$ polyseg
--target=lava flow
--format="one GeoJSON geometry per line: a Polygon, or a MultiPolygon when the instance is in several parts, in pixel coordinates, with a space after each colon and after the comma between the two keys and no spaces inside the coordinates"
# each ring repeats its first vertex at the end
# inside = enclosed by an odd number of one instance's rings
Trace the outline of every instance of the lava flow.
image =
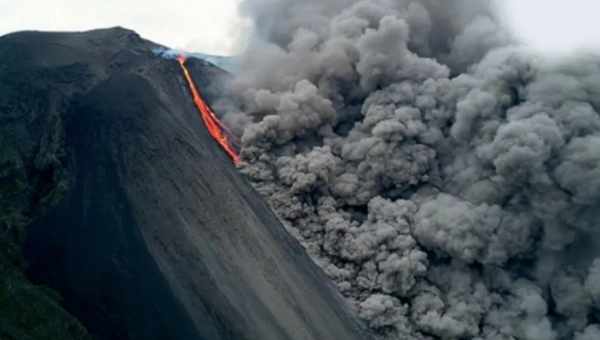
{"type": "Polygon", "coordinates": [[[202,98],[199,91],[196,86],[186,65],[186,56],[180,55],[177,59],[181,67],[191,92],[195,105],[199,111],[203,121],[210,134],[224,150],[237,166],[240,162],[240,157],[233,146],[224,126],[219,120],[215,114],[202,98]]]}

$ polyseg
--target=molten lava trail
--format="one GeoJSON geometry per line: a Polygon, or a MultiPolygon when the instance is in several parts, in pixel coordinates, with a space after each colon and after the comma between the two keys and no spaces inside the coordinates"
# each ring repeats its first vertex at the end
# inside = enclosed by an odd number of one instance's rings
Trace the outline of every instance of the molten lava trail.
{"type": "Polygon", "coordinates": [[[224,150],[237,166],[240,162],[240,157],[232,144],[230,139],[226,133],[227,130],[201,96],[199,91],[196,86],[186,65],[186,56],[179,56],[177,59],[180,65],[192,95],[195,105],[199,111],[202,119],[210,134],[224,150]]]}

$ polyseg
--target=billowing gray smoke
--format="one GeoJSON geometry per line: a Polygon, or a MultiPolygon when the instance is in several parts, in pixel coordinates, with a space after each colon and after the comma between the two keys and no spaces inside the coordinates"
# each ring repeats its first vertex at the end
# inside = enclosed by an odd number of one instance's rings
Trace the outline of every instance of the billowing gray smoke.
{"type": "Polygon", "coordinates": [[[232,86],[240,103],[226,118],[243,136],[244,171],[315,260],[337,284],[359,315],[382,339],[446,339],[527,340],[600,339],[600,151],[600,58],[585,55],[562,63],[549,64],[514,44],[487,1],[397,0],[245,0],[244,10],[257,24],[257,35],[250,45],[240,73],[232,86]]]}

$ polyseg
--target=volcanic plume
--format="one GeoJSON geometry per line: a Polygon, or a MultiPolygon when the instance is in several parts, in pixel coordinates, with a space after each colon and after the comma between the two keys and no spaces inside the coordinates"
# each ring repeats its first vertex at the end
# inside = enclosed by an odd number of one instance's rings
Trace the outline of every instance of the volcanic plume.
{"type": "Polygon", "coordinates": [[[567,60],[548,62],[516,43],[488,1],[464,0],[443,1],[433,0],[245,0],[242,5],[245,13],[256,22],[255,35],[242,60],[239,74],[232,84],[240,105],[223,119],[229,123],[243,123],[233,131],[243,130],[241,153],[245,172],[298,239],[353,305],[356,312],[383,339],[464,339],[507,340],[600,339],[600,86],[600,57],[582,54],[567,60]]]}
{"type": "Polygon", "coordinates": [[[209,105],[205,102],[196,86],[186,65],[186,57],[180,54],[177,58],[191,93],[193,101],[200,114],[204,124],[212,137],[228,155],[231,158],[235,165],[239,165],[240,158],[231,141],[232,135],[220,121],[209,105]]]}

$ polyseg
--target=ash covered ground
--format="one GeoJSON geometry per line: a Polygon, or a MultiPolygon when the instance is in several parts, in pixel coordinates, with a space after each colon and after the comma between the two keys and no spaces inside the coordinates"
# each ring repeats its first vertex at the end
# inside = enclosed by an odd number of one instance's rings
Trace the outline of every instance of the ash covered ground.
{"type": "MultiPolygon", "coordinates": [[[[178,62],[156,56],[157,45],[122,27],[74,33],[22,32],[0,36],[0,237],[0,339],[103,339],[118,340],[211,339],[246,340],[313,339],[364,339],[362,326],[352,315],[347,305],[324,275],[289,234],[261,198],[244,179],[209,134],[198,114],[178,62]]],[[[209,103],[222,93],[226,72],[206,62],[191,58],[186,65],[209,103]]]]}

